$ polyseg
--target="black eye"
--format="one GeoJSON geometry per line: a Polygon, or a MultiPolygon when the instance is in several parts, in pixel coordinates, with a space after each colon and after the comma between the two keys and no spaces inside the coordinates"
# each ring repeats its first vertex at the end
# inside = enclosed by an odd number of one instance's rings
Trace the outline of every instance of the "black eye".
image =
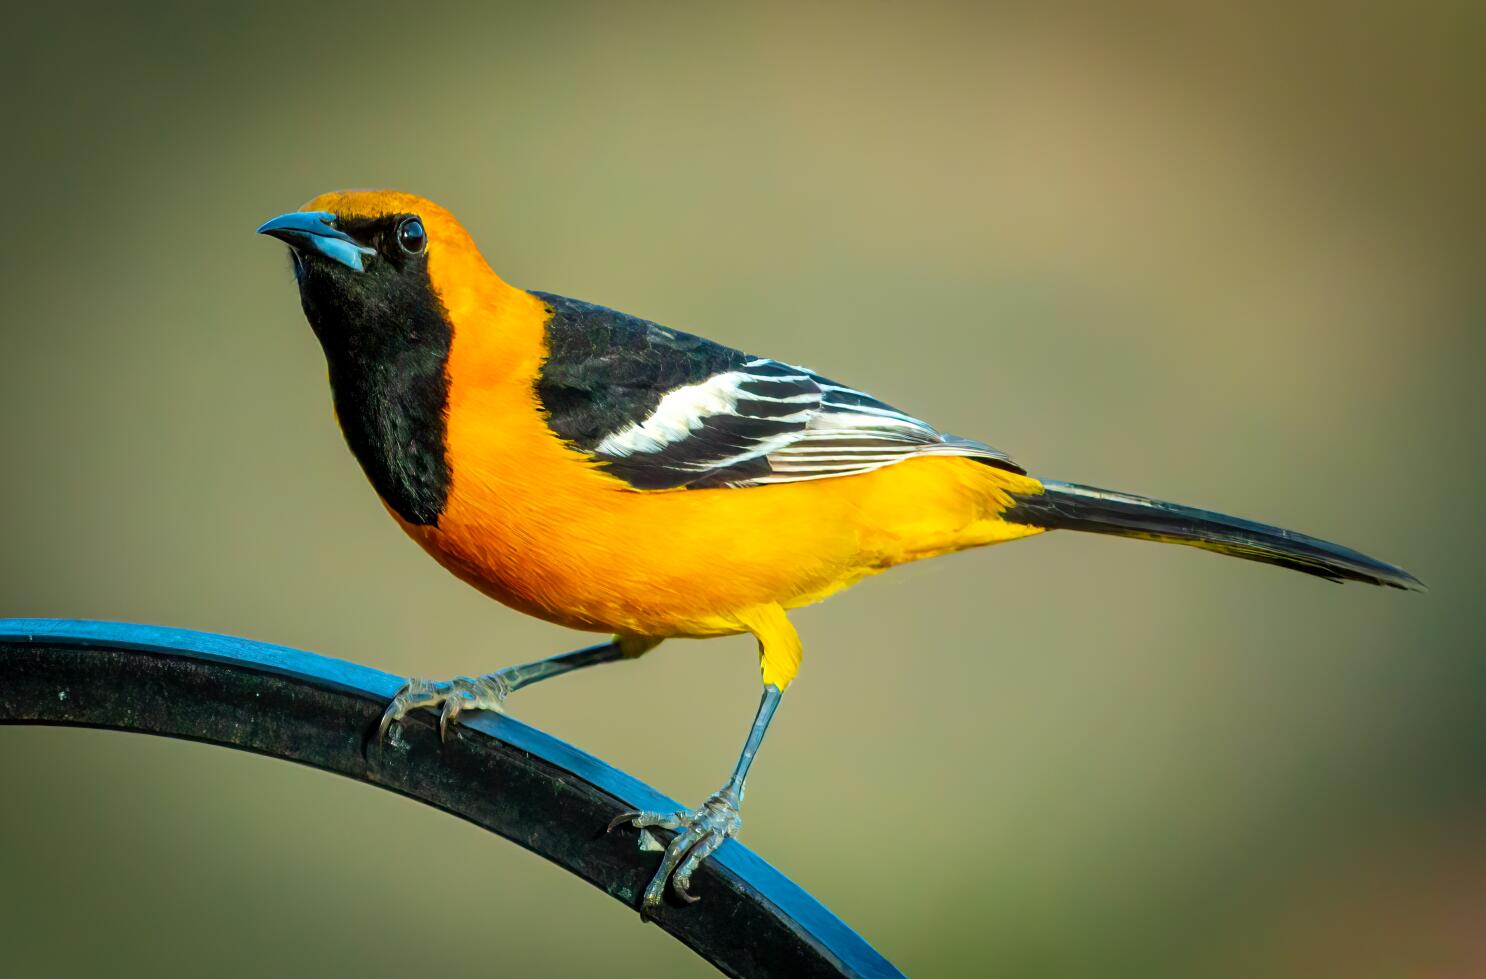
{"type": "Polygon", "coordinates": [[[427,243],[426,233],[420,220],[416,218],[409,218],[402,221],[397,228],[397,240],[402,249],[411,254],[419,254],[423,252],[427,243]]]}

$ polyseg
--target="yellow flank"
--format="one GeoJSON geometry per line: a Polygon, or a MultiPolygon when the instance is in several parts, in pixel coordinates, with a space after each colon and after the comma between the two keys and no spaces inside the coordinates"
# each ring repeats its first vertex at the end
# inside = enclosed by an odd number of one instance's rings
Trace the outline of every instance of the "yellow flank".
{"type": "Polygon", "coordinates": [[[347,215],[416,212],[427,226],[429,275],[452,324],[446,454],[453,483],[437,527],[402,525],[434,558],[465,581],[513,608],[572,628],[649,638],[753,633],[759,640],[765,682],[787,686],[799,664],[800,643],[783,610],[815,602],[864,578],[908,561],[1037,534],[1041,529],[1000,520],[1010,493],[1039,493],[1037,480],[963,458],[929,455],[861,475],[734,489],[639,491],[599,469],[588,457],[559,440],[545,423],[533,384],[546,350],[544,303],[501,280],[489,267],[464,229],[443,208],[409,194],[325,194],[305,208],[347,215]]]}

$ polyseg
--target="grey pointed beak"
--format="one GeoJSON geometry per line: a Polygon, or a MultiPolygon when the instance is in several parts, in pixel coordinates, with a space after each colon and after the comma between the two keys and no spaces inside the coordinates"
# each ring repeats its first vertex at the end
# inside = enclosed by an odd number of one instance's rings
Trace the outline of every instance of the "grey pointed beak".
{"type": "Polygon", "coordinates": [[[326,212],[291,212],[276,217],[258,227],[257,232],[280,239],[298,252],[313,251],[359,272],[365,269],[364,258],[376,255],[375,250],[362,245],[346,233],[334,227],[336,215],[326,212]]]}

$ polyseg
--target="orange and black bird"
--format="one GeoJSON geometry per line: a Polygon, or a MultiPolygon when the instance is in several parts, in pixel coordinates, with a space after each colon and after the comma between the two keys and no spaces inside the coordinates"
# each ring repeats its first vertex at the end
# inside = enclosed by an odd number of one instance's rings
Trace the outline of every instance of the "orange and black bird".
{"type": "Polygon", "coordinates": [[[761,703],[732,777],[694,812],[626,814],[614,822],[676,830],[643,899],[647,908],[662,902],[668,881],[682,899],[700,862],[738,831],[746,776],[776,708],[801,664],[801,642],[786,613],[902,563],[1057,530],[1076,530],[1188,545],[1340,581],[1423,589],[1408,572],[1349,549],[1294,532],[1141,496],[1032,477],[1005,453],[977,440],[951,435],[858,389],[801,366],[749,354],[600,305],[510,286],[489,267],[466,230],[443,207],[411,194],[382,191],[327,193],[257,229],[288,243],[304,312],[326,355],[335,412],[352,452],[395,521],[443,567],[505,605],[557,624],[613,636],[607,644],[475,677],[409,682],[385,711],[381,733],[414,708],[440,709],[441,730],[464,709],[498,710],[519,687],[582,667],[640,656],[668,638],[750,634],[757,639],[763,686],[761,703]]]}

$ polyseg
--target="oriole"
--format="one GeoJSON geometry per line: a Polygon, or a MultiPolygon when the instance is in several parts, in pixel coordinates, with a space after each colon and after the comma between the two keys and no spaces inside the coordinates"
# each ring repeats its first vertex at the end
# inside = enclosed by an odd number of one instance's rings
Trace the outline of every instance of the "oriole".
{"type": "Polygon", "coordinates": [[[745,778],[773,713],[800,665],[801,643],[786,613],[905,562],[1064,528],[1183,544],[1327,577],[1418,590],[1421,583],[1401,569],[1316,538],[1202,510],[1030,476],[1004,453],[984,443],[948,434],[867,394],[802,367],[758,357],[597,305],[511,286],[492,271],[463,227],[444,209],[415,195],[384,191],[328,193],[258,229],[289,244],[303,309],[326,355],[335,411],[350,448],[394,520],[436,560],[467,583],[517,610],[572,628],[612,634],[608,644],[473,678],[410,682],[387,709],[381,731],[414,708],[441,708],[440,730],[465,709],[500,709],[512,690],[575,668],[640,655],[667,638],[751,634],[757,638],[765,693],[733,776],[695,812],[626,814],[614,822],[677,829],[643,898],[642,910],[661,904],[668,880],[683,899],[697,865],[738,830],[745,778]]]}

